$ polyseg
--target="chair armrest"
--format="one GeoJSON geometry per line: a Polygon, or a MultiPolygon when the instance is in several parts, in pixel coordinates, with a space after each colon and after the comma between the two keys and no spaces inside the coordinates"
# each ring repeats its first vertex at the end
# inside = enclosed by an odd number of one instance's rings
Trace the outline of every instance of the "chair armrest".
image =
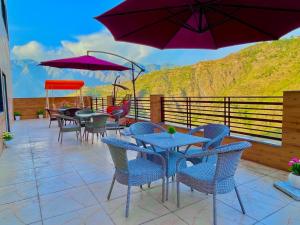
{"type": "Polygon", "coordinates": [[[199,126],[195,128],[189,130],[188,134],[192,135],[193,134],[199,131],[204,129],[205,126],[199,126]]]}
{"type": "Polygon", "coordinates": [[[213,149],[215,150],[209,150],[203,151],[203,152],[198,154],[188,155],[188,156],[183,154],[182,157],[179,158],[176,162],[176,172],[180,171],[179,170],[179,167],[181,160],[189,158],[189,159],[192,158],[202,158],[206,156],[208,156],[215,155],[219,153],[217,149],[213,149]]]}

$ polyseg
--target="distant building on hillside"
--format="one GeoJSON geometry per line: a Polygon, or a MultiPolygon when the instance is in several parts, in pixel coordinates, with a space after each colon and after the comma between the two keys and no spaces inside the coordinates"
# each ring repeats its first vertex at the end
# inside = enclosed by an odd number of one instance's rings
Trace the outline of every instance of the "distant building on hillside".
{"type": "MultiPolygon", "coordinates": [[[[10,66],[9,45],[8,24],[7,19],[6,0],[0,0],[0,135],[3,131],[10,130],[10,122],[12,119],[12,113],[13,115],[12,108],[12,79],[10,66]]],[[[2,148],[2,140],[0,140],[0,153],[2,148]]]]}

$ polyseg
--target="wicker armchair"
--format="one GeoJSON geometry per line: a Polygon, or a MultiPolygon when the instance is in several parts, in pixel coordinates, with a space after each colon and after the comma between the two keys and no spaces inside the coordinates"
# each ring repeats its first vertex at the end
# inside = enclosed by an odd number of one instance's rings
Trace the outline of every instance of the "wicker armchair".
{"type": "Polygon", "coordinates": [[[131,186],[138,186],[161,179],[162,179],[162,200],[164,203],[164,187],[165,179],[164,181],[165,169],[165,163],[164,158],[160,155],[150,150],[143,148],[137,146],[137,145],[114,138],[103,138],[102,141],[108,145],[110,153],[114,163],[115,167],[115,171],[109,192],[107,198],[109,201],[112,191],[116,179],[120,183],[128,186],[127,193],[127,199],[126,203],[125,216],[128,217],[129,212],[130,196],[130,192],[131,186]],[[144,158],[139,158],[129,161],[127,157],[127,152],[128,150],[149,155],[156,155],[162,162],[159,164],[154,163],[144,158]]]}
{"type": "Polygon", "coordinates": [[[102,114],[98,115],[93,115],[92,117],[92,121],[89,121],[85,123],[84,135],[87,141],[89,133],[92,133],[92,145],[94,141],[94,134],[98,134],[97,135],[98,138],[99,134],[103,137],[106,132],[106,122],[108,117],[109,116],[105,114],[102,114]]]}
{"type": "MultiPolygon", "coordinates": [[[[149,122],[138,122],[136,123],[131,125],[129,129],[131,134],[134,135],[149,134],[157,132],[166,132],[166,129],[156,124],[149,122]]],[[[176,173],[176,163],[178,159],[182,158],[183,153],[177,152],[175,148],[174,151],[169,151],[169,155],[167,165],[167,171],[166,175],[167,179],[167,184],[169,183],[169,179],[170,177],[174,178],[174,176],[176,173]]],[[[140,141],[136,140],[137,145],[146,147],[148,149],[158,153],[164,157],[166,160],[166,150],[151,146],[144,146],[140,141]]],[[[186,161],[182,161],[180,165],[182,169],[186,167],[186,161]]],[[[156,162],[156,157],[150,156],[149,160],[156,162]]],[[[150,186],[150,183],[147,185],[150,186]]],[[[168,194],[168,190],[167,188],[167,192],[168,194]]]]}
{"type": "MultiPolygon", "coordinates": [[[[217,155],[217,163],[215,164],[207,162],[205,163],[200,163],[184,169],[180,169],[180,161],[181,159],[177,161],[177,207],[180,207],[180,182],[200,192],[209,194],[213,194],[213,209],[214,225],[218,224],[217,223],[216,215],[216,194],[224,194],[235,190],[238,199],[243,213],[245,215],[245,211],[241,200],[239,194],[238,190],[235,183],[234,176],[241,157],[243,151],[252,145],[248,142],[239,142],[218,147],[214,150],[203,152],[197,155],[193,155],[192,157],[199,158],[212,155],[217,155]]],[[[189,155],[184,157],[190,157],[189,155]]]]}
{"type": "Polygon", "coordinates": [[[121,134],[120,132],[121,128],[123,128],[120,124],[120,118],[121,120],[123,113],[124,115],[124,110],[122,109],[119,109],[112,111],[111,116],[112,119],[113,117],[113,121],[108,121],[106,125],[106,129],[109,130],[115,130],[117,134],[118,133],[121,134]]]}
{"type": "MultiPolygon", "coordinates": [[[[216,124],[207,124],[209,125],[200,126],[190,130],[188,133],[192,135],[199,131],[203,130],[203,136],[212,140],[208,142],[203,144],[202,148],[190,148],[190,146],[188,146],[184,152],[185,155],[191,155],[198,154],[204,151],[211,149],[213,149],[220,146],[224,138],[224,137],[228,135],[230,130],[229,129],[226,125],[216,124]]],[[[192,158],[187,157],[187,160],[193,163],[193,164],[197,164],[203,161],[203,158],[199,158],[191,157],[192,158]]],[[[206,157],[206,161],[209,160],[213,162],[217,161],[215,156],[209,156],[211,157],[206,157]]]]}
{"type": "Polygon", "coordinates": [[[79,122],[80,120],[80,124],[83,128],[84,127],[86,122],[90,121],[90,118],[82,118],[77,115],[82,114],[89,114],[93,113],[93,110],[89,108],[84,108],[75,112],[75,118],[78,118],[79,122]]]}
{"type": "Polygon", "coordinates": [[[58,115],[57,118],[59,127],[59,131],[58,142],[59,140],[61,144],[62,143],[63,137],[63,133],[70,132],[74,132],[76,133],[77,141],[80,136],[80,140],[82,141],[81,131],[81,127],[78,120],[74,118],[63,115],[58,115]],[[71,121],[74,123],[68,124],[65,123],[66,119],[67,121],[71,121]]]}

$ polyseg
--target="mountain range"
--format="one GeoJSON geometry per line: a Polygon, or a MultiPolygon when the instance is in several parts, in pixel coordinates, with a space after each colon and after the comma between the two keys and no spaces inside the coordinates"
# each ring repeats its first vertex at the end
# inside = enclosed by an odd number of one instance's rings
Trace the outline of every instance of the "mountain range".
{"type": "MultiPolygon", "coordinates": [[[[254,96],[258,95],[271,96],[282,96],[282,92],[286,90],[291,90],[300,89],[300,37],[287,38],[276,41],[259,43],[243,49],[240,51],[227,56],[221,59],[210,61],[200,62],[194,65],[157,70],[146,74],[137,80],[136,84],[138,95],[141,97],[151,94],[163,94],[167,96],[254,96]]],[[[105,86],[98,86],[95,88],[86,88],[84,93],[102,96],[110,95],[112,89],[110,84],[105,86]]],[[[122,84],[131,88],[131,83],[127,81],[122,84]]],[[[119,93],[121,95],[126,93],[119,93]]]]}
{"type": "MultiPolygon", "coordinates": [[[[108,84],[111,84],[114,80],[116,76],[121,75],[121,81],[127,81],[130,77],[129,72],[98,71],[94,72],[90,71],[72,70],[52,68],[39,66],[37,61],[29,60],[12,60],[11,63],[13,78],[13,93],[14,97],[24,98],[33,97],[41,97],[45,96],[44,84],[45,80],[52,79],[57,79],[70,80],[74,79],[79,80],[84,80],[85,84],[88,88],[92,90],[96,86],[108,84]]],[[[144,66],[147,73],[156,70],[167,68],[171,68],[173,65],[168,64],[162,65],[151,64],[144,66]]],[[[49,93],[53,96],[63,96],[73,93],[69,91],[55,91],[55,93],[49,93]]]]}

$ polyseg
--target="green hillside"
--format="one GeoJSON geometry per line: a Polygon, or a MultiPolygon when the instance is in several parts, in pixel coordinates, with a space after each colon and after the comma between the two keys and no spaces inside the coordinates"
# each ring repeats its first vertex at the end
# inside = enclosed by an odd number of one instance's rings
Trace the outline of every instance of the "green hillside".
{"type": "MultiPolygon", "coordinates": [[[[273,96],[282,95],[282,91],[300,89],[300,38],[292,38],[272,42],[268,42],[257,44],[230,55],[222,59],[212,61],[200,62],[194,65],[156,71],[143,75],[137,82],[138,95],[141,97],[151,94],[163,94],[167,96],[216,96],[267,95],[273,96]]],[[[85,89],[85,94],[90,94],[104,96],[111,94],[112,87],[110,86],[100,86],[95,90],[88,88],[85,89]]],[[[124,85],[131,87],[130,82],[125,82],[124,85]]]]}

